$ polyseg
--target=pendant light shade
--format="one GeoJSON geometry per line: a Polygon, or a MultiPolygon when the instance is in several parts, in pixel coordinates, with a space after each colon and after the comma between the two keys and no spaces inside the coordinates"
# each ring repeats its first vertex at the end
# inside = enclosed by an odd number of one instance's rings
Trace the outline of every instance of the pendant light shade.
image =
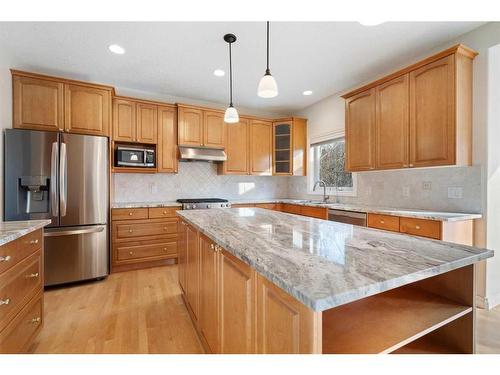
{"type": "Polygon", "coordinates": [[[230,100],[229,107],[226,109],[224,117],[224,122],[229,123],[239,123],[239,116],[236,108],[234,108],[232,100],[232,56],[231,45],[236,41],[236,37],[233,33],[224,35],[224,39],[229,45],[229,69],[230,75],[229,73],[230,83],[230,100]]]}
{"type": "Polygon", "coordinates": [[[237,110],[231,105],[226,109],[224,117],[224,122],[229,123],[238,123],[239,121],[239,116],[237,110]]]}
{"type": "Polygon", "coordinates": [[[257,93],[259,97],[266,98],[270,98],[278,96],[278,89],[277,84],[275,78],[271,75],[269,67],[269,20],[267,23],[267,66],[265,74],[261,79],[259,83],[257,93]]]}

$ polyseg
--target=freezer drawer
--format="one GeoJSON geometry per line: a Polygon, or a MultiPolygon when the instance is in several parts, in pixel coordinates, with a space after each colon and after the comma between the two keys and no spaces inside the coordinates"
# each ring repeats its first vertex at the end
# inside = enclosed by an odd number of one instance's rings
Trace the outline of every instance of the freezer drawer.
{"type": "Polygon", "coordinates": [[[109,272],[108,225],[94,225],[92,226],[84,226],[47,229],[45,233],[45,254],[44,258],[45,264],[45,286],[55,285],[77,281],[105,277],[109,272]]]}

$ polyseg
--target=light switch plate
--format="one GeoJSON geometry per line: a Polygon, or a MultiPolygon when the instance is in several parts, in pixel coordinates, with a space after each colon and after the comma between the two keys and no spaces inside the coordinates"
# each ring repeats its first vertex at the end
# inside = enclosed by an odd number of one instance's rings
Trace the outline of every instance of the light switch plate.
{"type": "Polygon", "coordinates": [[[410,197],[410,187],[408,186],[403,186],[403,190],[402,191],[403,197],[410,197]]]}
{"type": "Polygon", "coordinates": [[[422,184],[422,189],[425,190],[432,190],[432,182],[428,181],[424,181],[422,184]]]}
{"type": "Polygon", "coordinates": [[[462,199],[463,197],[463,187],[448,187],[448,198],[451,199],[462,199]]]}

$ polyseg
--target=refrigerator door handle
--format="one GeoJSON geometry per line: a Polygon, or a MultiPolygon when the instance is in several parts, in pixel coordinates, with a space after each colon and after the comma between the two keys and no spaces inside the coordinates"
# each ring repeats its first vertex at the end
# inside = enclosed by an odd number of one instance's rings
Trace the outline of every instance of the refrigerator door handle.
{"type": "Polygon", "coordinates": [[[51,158],[51,166],[50,189],[50,196],[51,204],[52,216],[58,216],[59,213],[58,210],[59,207],[57,199],[57,169],[58,151],[59,153],[58,147],[58,143],[53,141],[52,145],[51,158]]]}
{"type": "Polygon", "coordinates": [[[44,233],[44,237],[50,237],[65,236],[83,234],[94,233],[98,233],[103,231],[105,227],[103,226],[99,226],[97,227],[83,228],[79,229],[63,230],[46,232],[44,233]]]}
{"type": "Polygon", "coordinates": [[[61,142],[59,171],[60,195],[60,216],[66,216],[67,204],[67,158],[66,143],[61,142]]]}

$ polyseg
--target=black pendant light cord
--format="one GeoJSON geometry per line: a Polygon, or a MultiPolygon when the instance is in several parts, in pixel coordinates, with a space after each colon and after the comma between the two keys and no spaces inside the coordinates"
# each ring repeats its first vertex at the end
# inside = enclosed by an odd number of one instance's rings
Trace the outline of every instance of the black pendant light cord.
{"type": "Polygon", "coordinates": [[[269,62],[269,26],[270,22],[268,20],[267,22],[267,64],[266,75],[270,75],[269,62]]]}
{"type": "Polygon", "coordinates": [[[229,45],[229,51],[230,69],[230,107],[233,107],[232,96],[232,62],[231,45],[233,43],[228,43],[229,45]]]}

